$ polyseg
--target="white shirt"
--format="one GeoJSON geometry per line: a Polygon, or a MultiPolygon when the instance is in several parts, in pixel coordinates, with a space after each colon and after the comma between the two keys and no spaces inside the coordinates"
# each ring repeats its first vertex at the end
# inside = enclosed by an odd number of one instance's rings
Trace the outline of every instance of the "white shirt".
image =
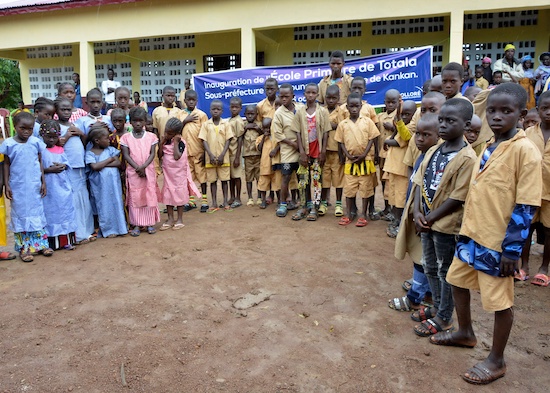
{"type": "Polygon", "coordinates": [[[117,81],[111,80],[106,80],[102,82],[101,87],[103,93],[105,98],[104,99],[107,104],[111,104],[111,105],[115,104],[115,94],[114,92],[110,93],[108,93],[108,88],[112,88],[115,89],[121,86],[121,83],[117,81]]]}

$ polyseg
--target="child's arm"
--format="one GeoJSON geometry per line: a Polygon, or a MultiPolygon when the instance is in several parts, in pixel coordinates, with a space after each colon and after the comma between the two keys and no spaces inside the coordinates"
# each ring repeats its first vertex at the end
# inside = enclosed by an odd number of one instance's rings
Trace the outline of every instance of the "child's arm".
{"type": "Polygon", "coordinates": [[[264,143],[266,138],[268,138],[268,137],[265,133],[262,137],[261,141],[260,142],[257,147],[257,149],[260,153],[262,152],[264,143]]]}
{"type": "Polygon", "coordinates": [[[100,171],[106,167],[119,167],[120,165],[120,159],[119,161],[117,157],[111,157],[99,162],[89,164],[92,170],[96,171],[100,171]]]}
{"type": "Polygon", "coordinates": [[[160,142],[159,149],[157,154],[160,162],[161,160],[162,162],[163,154],[164,156],[163,147],[164,147],[166,143],[166,139],[162,138],[164,139],[160,142]]]}
{"type": "Polygon", "coordinates": [[[203,140],[203,144],[206,154],[208,154],[208,155],[210,159],[210,163],[213,165],[218,165],[218,161],[217,157],[214,156],[210,150],[210,148],[208,142],[205,140],[203,140]]]}
{"type": "Polygon", "coordinates": [[[343,143],[339,142],[339,146],[343,153],[345,157],[347,157],[349,160],[354,161],[356,158],[356,156],[354,156],[350,155],[348,151],[343,143]]]}
{"type": "Polygon", "coordinates": [[[298,147],[297,151],[298,150],[300,154],[300,158],[299,161],[301,166],[307,167],[308,165],[308,157],[305,151],[302,141],[302,137],[301,132],[297,132],[297,140],[296,140],[298,147]]]}
{"type": "Polygon", "coordinates": [[[280,145],[278,143],[274,149],[272,149],[272,150],[269,155],[270,155],[271,158],[273,158],[279,153],[280,149],[280,145]]]}
{"type": "Polygon", "coordinates": [[[225,143],[224,148],[221,153],[217,160],[218,161],[218,165],[222,165],[226,154],[230,144],[230,139],[227,139],[225,143]]]}
{"type": "Polygon", "coordinates": [[[134,168],[140,177],[144,177],[145,173],[142,169],[140,173],[140,166],[131,158],[129,149],[127,146],[121,145],[121,147],[123,155],[124,160],[133,168],[134,168]]]}
{"type": "Polygon", "coordinates": [[[3,171],[3,178],[5,182],[5,193],[6,197],[10,200],[12,199],[12,193],[11,188],[9,184],[10,174],[10,161],[9,157],[6,155],[4,156],[3,171]]]}
{"type": "Polygon", "coordinates": [[[536,211],[537,207],[535,206],[520,204],[516,204],[507,228],[505,236],[502,243],[502,253],[500,267],[501,276],[507,277],[513,275],[517,269],[517,263],[520,258],[524,244],[527,239],[532,219],[536,211]]]}
{"type": "Polygon", "coordinates": [[[40,193],[42,198],[43,198],[47,195],[47,191],[46,187],[44,171],[42,163],[41,154],[39,151],[38,155],[38,159],[40,167],[41,175],[41,184],[40,193]]]}
{"type": "Polygon", "coordinates": [[[243,136],[239,137],[237,141],[237,143],[238,143],[234,161],[233,163],[233,167],[236,168],[240,166],[241,162],[242,150],[243,143],[244,133],[243,136]]]}
{"type": "Polygon", "coordinates": [[[180,152],[179,148],[179,144],[181,141],[181,135],[177,134],[176,134],[173,139],[174,148],[173,149],[173,155],[175,160],[177,161],[182,157],[183,153],[184,152],[180,152]]]}
{"type": "Polygon", "coordinates": [[[355,158],[356,159],[352,161],[355,163],[360,163],[364,161],[374,142],[377,138],[377,137],[373,139],[370,139],[364,152],[360,155],[355,158]]]}
{"type": "Polygon", "coordinates": [[[425,216],[425,220],[430,228],[433,224],[435,222],[446,216],[451,214],[457,210],[462,206],[464,202],[450,198],[446,199],[439,207],[434,210],[432,210],[429,214],[425,216]]]}
{"type": "Polygon", "coordinates": [[[414,196],[413,216],[416,229],[417,232],[430,232],[430,227],[426,219],[421,211],[421,186],[417,185],[414,196]]]}
{"type": "Polygon", "coordinates": [[[54,173],[54,174],[63,172],[66,168],[66,165],[59,163],[54,162],[50,167],[46,168],[43,169],[44,173],[46,174],[50,173],[54,173]]]}

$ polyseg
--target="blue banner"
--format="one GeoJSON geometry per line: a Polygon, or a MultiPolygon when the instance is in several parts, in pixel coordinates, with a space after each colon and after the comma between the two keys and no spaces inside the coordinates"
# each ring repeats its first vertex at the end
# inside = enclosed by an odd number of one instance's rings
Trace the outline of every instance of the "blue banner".
{"type": "MultiPolygon", "coordinates": [[[[243,114],[245,105],[257,103],[266,97],[263,88],[266,79],[270,77],[276,78],[279,84],[288,83],[293,85],[296,102],[305,102],[304,94],[305,86],[310,82],[317,83],[331,72],[328,63],[319,63],[306,65],[259,67],[248,69],[240,69],[199,74],[193,75],[193,85],[199,97],[197,106],[208,114],[210,102],[215,99],[220,99],[224,104],[223,117],[230,117],[229,100],[234,97],[240,97],[243,102],[243,114]]],[[[432,46],[418,48],[368,57],[351,59],[346,61],[343,71],[354,76],[363,76],[367,83],[367,90],[364,99],[375,107],[383,106],[385,92],[391,88],[399,90],[404,100],[412,100],[419,103],[422,97],[422,86],[432,75],[432,46]]]]}

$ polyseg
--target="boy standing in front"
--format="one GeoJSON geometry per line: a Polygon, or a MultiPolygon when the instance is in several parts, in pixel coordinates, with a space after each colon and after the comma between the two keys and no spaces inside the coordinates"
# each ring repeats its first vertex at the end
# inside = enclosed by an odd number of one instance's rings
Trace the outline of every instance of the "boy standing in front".
{"type": "Polygon", "coordinates": [[[242,182],[241,179],[243,175],[242,154],[244,127],[244,123],[240,113],[242,109],[242,100],[238,97],[233,97],[230,101],[230,109],[231,117],[228,121],[234,136],[230,143],[229,150],[230,166],[230,198],[229,203],[233,209],[242,205],[240,198],[242,182]]]}
{"type": "Polygon", "coordinates": [[[274,78],[267,78],[264,84],[264,90],[266,98],[261,101],[257,104],[257,120],[261,125],[264,118],[268,118],[273,119],[276,109],[275,105],[275,101],[277,97],[278,87],[278,81],[274,78]]]}
{"type": "MultiPolygon", "coordinates": [[[[246,183],[248,197],[247,206],[253,206],[255,202],[254,201],[252,191],[253,181],[259,182],[260,177],[261,153],[256,146],[256,141],[262,132],[261,123],[256,122],[257,114],[257,110],[255,105],[247,105],[245,109],[245,115],[246,121],[244,126],[243,145],[243,153],[246,183]]],[[[261,200],[258,192],[258,198],[256,204],[261,205],[261,200]]],[[[271,162],[269,162],[270,170],[271,168],[271,162]]]]}
{"type": "Polygon", "coordinates": [[[439,135],[444,141],[441,145],[435,146],[427,152],[423,161],[413,180],[417,187],[414,197],[414,218],[416,229],[421,235],[425,274],[428,278],[435,306],[413,314],[413,319],[422,321],[420,325],[415,326],[414,331],[417,335],[425,337],[441,331],[446,331],[453,328],[452,316],[454,307],[450,284],[446,281],[445,277],[452,262],[457,235],[462,221],[463,205],[468,191],[470,178],[477,155],[464,139],[464,133],[469,127],[474,108],[468,100],[458,98],[448,100],[442,107],[439,114],[439,135]]]}
{"type": "Polygon", "coordinates": [[[540,205],[542,189],[541,156],[537,148],[516,125],[521,115],[526,113],[527,93],[519,84],[506,83],[491,91],[487,104],[487,121],[495,135],[475,164],[471,177],[469,191],[464,208],[464,215],[454,258],[446,278],[452,286],[459,326],[457,331],[437,334],[430,338],[431,344],[466,347],[474,347],[477,342],[472,325],[470,301],[470,289],[480,290],[483,309],[495,313],[493,339],[493,345],[488,357],[471,368],[462,376],[465,381],[474,384],[488,384],[503,376],[506,371],[504,352],[513,323],[514,284],[513,277],[536,207],[540,205]]]}

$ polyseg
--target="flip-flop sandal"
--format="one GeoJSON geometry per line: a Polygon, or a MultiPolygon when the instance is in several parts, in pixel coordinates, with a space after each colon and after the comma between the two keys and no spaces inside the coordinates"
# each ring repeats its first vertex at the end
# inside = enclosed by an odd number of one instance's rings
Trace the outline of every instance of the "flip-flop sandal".
{"type": "Polygon", "coordinates": [[[530,278],[529,277],[523,269],[520,269],[519,271],[514,274],[514,280],[517,281],[526,281],[530,278]]]}
{"type": "Polygon", "coordinates": [[[437,312],[434,312],[435,308],[427,307],[423,307],[416,311],[411,314],[411,319],[414,321],[419,322],[423,322],[436,316],[437,312]]]}
{"type": "Polygon", "coordinates": [[[0,260],[12,260],[16,258],[17,257],[13,254],[8,252],[3,251],[5,252],[0,252],[0,260]]]}
{"type": "Polygon", "coordinates": [[[31,262],[35,259],[29,251],[23,252],[22,250],[20,253],[20,257],[22,261],[26,263],[31,262]]]}
{"type": "Polygon", "coordinates": [[[152,226],[148,226],[147,229],[148,234],[152,234],[151,235],[156,233],[157,232],[155,228],[152,226]]]}
{"type": "Polygon", "coordinates": [[[298,221],[306,217],[308,213],[306,209],[304,208],[300,208],[297,212],[292,215],[292,220],[297,221],[298,221]]]}
{"type": "Polygon", "coordinates": [[[216,212],[220,209],[217,207],[212,207],[208,209],[207,212],[209,214],[211,214],[216,212]]]}
{"type": "Polygon", "coordinates": [[[223,209],[226,212],[231,212],[233,211],[232,206],[224,206],[223,209]]]}
{"type": "Polygon", "coordinates": [[[135,228],[130,231],[130,235],[133,237],[137,237],[140,236],[141,232],[139,228],[135,228]]]}
{"type": "Polygon", "coordinates": [[[452,325],[447,328],[444,328],[438,323],[432,319],[429,319],[414,327],[414,332],[419,336],[424,337],[428,337],[437,333],[447,331],[451,331],[454,329],[452,325]]]}
{"type": "Polygon", "coordinates": [[[368,225],[368,221],[366,219],[361,217],[361,218],[358,219],[355,225],[357,227],[364,227],[368,225]]]}
{"type": "Polygon", "coordinates": [[[172,228],[172,230],[177,231],[175,230],[179,230],[185,227],[186,226],[182,223],[179,223],[175,224],[172,228]]]}
{"type": "Polygon", "coordinates": [[[47,248],[41,251],[41,252],[43,256],[48,257],[52,256],[54,254],[54,250],[50,248],[47,248]]]}
{"type": "Polygon", "coordinates": [[[506,372],[506,367],[494,374],[487,368],[479,363],[468,370],[462,377],[466,382],[476,385],[485,385],[491,383],[500,378],[504,376],[506,372]],[[474,375],[479,377],[475,379],[471,377],[474,375]]]}
{"type": "Polygon", "coordinates": [[[389,308],[390,308],[397,311],[404,311],[408,312],[409,311],[418,309],[421,306],[418,304],[411,303],[410,299],[406,296],[402,296],[404,297],[398,297],[391,300],[389,300],[388,304],[389,308]]]}
{"type": "Polygon", "coordinates": [[[166,223],[163,223],[159,229],[160,231],[164,231],[172,228],[174,226],[172,225],[171,225],[165,222],[166,223]]]}
{"type": "Polygon", "coordinates": [[[241,206],[242,205],[241,202],[235,201],[229,206],[232,208],[236,208],[241,206]]]}
{"type": "Polygon", "coordinates": [[[205,204],[201,205],[200,210],[201,213],[207,213],[209,210],[209,206],[207,205],[203,205],[205,204]]]}
{"type": "Polygon", "coordinates": [[[344,216],[339,220],[338,224],[342,226],[346,226],[350,224],[351,224],[352,220],[349,218],[344,216]]]}
{"type": "Polygon", "coordinates": [[[533,281],[532,279],[531,284],[543,287],[548,287],[550,284],[550,278],[545,274],[541,273],[537,273],[533,278],[533,281]]]}
{"type": "Polygon", "coordinates": [[[76,245],[81,245],[88,244],[92,241],[89,238],[88,239],[84,239],[80,241],[76,242],[76,245]]]}
{"type": "Polygon", "coordinates": [[[445,331],[434,335],[429,338],[430,343],[435,345],[448,346],[458,347],[465,348],[474,348],[477,342],[473,344],[464,344],[455,342],[452,336],[452,331],[445,331]]]}
{"type": "Polygon", "coordinates": [[[311,209],[309,213],[306,218],[307,221],[316,221],[318,217],[317,212],[316,213],[315,209],[311,209]]]}
{"type": "Polygon", "coordinates": [[[72,251],[76,249],[76,246],[71,244],[70,244],[63,246],[63,249],[68,251],[72,251]]]}
{"type": "Polygon", "coordinates": [[[402,285],[403,290],[407,291],[408,292],[412,287],[412,279],[408,279],[403,282],[402,285]]]}
{"type": "Polygon", "coordinates": [[[280,204],[276,212],[276,216],[281,218],[286,217],[288,209],[286,205],[280,204]]]}

